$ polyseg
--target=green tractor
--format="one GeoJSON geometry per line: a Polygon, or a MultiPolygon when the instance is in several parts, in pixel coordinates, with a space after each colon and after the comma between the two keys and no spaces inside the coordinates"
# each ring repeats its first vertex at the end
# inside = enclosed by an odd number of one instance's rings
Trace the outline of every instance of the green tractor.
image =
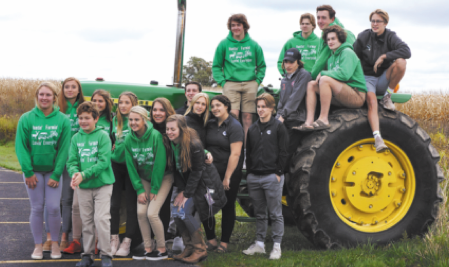
{"type": "MultiPolygon", "coordinates": [[[[440,157],[438,151],[432,146],[429,135],[413,120],[402,112],[385,110],[379,106],[379,118],[383,137],[390,150],[377,154],[367,118],[367,109],[334,109],[330,117],[331,128],[311,133],[303,139],[294,156],[286,177],[284,193],[284,216],[286,225],[295,225],[316,246],[322,248],[349,247],[369,242],[383,244],[400,239],[405,232],[410,237],[423,235],[437,218],[442,195],[439,184],[445,178],[438,164],[440,157]]],[[[182,82],[183,51],[186,8],[186,0],[178,0],[178,22],[173,85],[161,86],[154,80],[149,84],[115,83],[98,78],[94,81],[82,81],[83,90],[88,101],[95,89],[105,89],[110,92],[116,104],[121,91],[133,91],[139,98],[139,105],[150,108],[154,99],[158,97],[167,97],[175,107],[182,106],[185,100],[182,82]]],[[[242,180],[238,202],[250,217],[254,214],[247,193],[245,180],[242,180]]],[[[392,94],[392,102],[406,103],[411,98],[411,94],[392,94]]],[[[279,89],[259,88],[259,93],[268,92],[278,99],[279,89]]],[[[206,92],[212,97],[219,92],[206,92]]]]}

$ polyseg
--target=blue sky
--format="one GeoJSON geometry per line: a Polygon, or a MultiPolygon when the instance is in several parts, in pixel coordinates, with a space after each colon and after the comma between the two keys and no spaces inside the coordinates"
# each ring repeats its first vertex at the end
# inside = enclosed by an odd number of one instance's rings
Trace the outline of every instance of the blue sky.
{"type": "MultiPolygon", "coordinates": [[[[101,76],[107,80],[140,83],[148,83],[152,80],[157,80],[162,84],[172,84],[177,12],[176,0],[146,1],[24,1],[0,1],[0,28],[2,39],[0,54],[0,76],[5,77],[52,79],[63,79],[69,76],[91,79],[101,76]]],[[[445,14],[449,8],[449,2],[441,0],[415,1],[388,1],[382,0],[369,2],[342,0],[326,3],[333,5],[338,17],[355,35],[370,27],[368,16],[375,8],[381,8],[390,13],[390,24],[386,27],[395,31],[411,47],[412,57],[408,62],[406,75],[401,84],[401,90],[413,92],[448,89],[449,59],[449,23],[445,14]]],[[[276,68],[276,62],[281,48],[294,32],[299,30],[299,16],[306,11],[315,14],[315,7],[324,3],[319,1],[275,0],[225,0],[219,1],[189,0],[187,4],[187,21],[184,63],[193,55],[211,61],[217,44],[228,34],[226,26],[227,18],[234,13],[243,13],[247,15],[251,28],[248,33],[262,46],[268,67],[264,84],[272,84],[277,88],[280,76],[276,68]]],[[[321,35],[318,28],[314,33],[321,35]]]]}

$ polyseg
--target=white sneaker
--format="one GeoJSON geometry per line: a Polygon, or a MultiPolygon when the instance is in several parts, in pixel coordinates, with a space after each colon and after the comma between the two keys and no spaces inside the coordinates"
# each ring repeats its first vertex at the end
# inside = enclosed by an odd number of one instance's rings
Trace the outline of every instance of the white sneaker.
{"type": "Polygon", "coordinates": [[[246,171],[246,147],[244,150],[244,159],[242,169],[245,169],[246,171]]]}
{"type": "Polygon", "coordinates": [[[262,247],[256,243],[252,244],[247,250],[243,250],[242,252],[247,255],[255,255],[253,254],[258,253],[265,254],[266,252],[264,247],[262,247]]]}
{"type": "Polygon", "coordinates": [[[183,241],[181,237],[175,237],[173,242],[172,249],[174,251],[183,251],[185,247],[183,241]]]}
{"type": "Polygon", "coordinates": [[[111,235],[110,244],[111,242],[111,251],[112,255],[115,255],[120,245],[119,236],[120,235],[111,235]]]}
{"type": "Polygon", "coordinates": [[[384,151],[388,149],[388,148],[384,142],[384,141],[381,137],[377,135],[375,138],[375,144],[376,152],[379,153],[384,151]]]}
{"type": "Polygon", "coordinates": [[[269,259],[274,260],[280,259],[281,257],[281,249],[279,248],[273,247],[273,249],[271,253],[270,252],[270,256],[269,259]]]}
{"type": "Polygon", "coordinates": [[[125,257],[129,255],[130,253],[130,251],[131,239],[125,237],[120,245],[120,246],[115,255],[121,257],[125,257]]]}
{"type": "Polygon", "coordinates": [[[395,106],[392,101],[391,98],[391,94],[389,93],[385,95],[384,95],[382,99],[380,100],[380,104],[382,105],[384,109],[387,109],[393,111],[395,110],[395,106]]]}

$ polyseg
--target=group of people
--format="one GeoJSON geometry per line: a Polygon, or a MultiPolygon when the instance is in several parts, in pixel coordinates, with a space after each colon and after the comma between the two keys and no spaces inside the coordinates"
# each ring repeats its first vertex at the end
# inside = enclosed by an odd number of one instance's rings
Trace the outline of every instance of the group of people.
{"type": "Polygon", "coordinates": [[[223,87],[223,94],[209,99],[198,82],[185,83],[186,104],[175,110],[167,98],[155,98],[150,112],[138,105],[138,98],[133,92],[122,92],[114,115],[110,93],[102,89],[95,90],[90,101],[85,101],[80,82],[72,77],[63,81],[61,93],[51,82],[44,82],[37,88],[35,96],[36,107],[21,116],[17,129],[16,149],[31,205],[30,224],[35,244],[32,259],[41,259],[47,250],[54,259],[61,258],[61,253],[80,253],[82,236],[84,252],[78,266],[92,266],[94,254],[100,253],[103,266],[112,266],[112,257],[129,256],[132,245],[143,241],[145,250],[133,255],[134,259],[160,260],[168,257],[165,240],[181,235],[185,249],[174,259],[193,264],[207,257],[207,250],[226,254],[235,222],[235,203],[242,175],[241,170],[246,164],[248,191],[255,210],[257,228],[255,242],[243,254],[264,253],[269,212],[274,244],[269,259],[280,259],[281,243],[284,230],[281,199],[285,173],[295,150],[301,143],[302,132],[330,129],[329,110],[331,105],[348,108],[360,108],[367,102],[369,119],[378,152],[388,149],[379,132],[377,95],[384,95],[380,103],[385,109],[395,110],[389,95],[405,74],[405,59],[410,58],[410,49],[395,33],[386,28],[389,20],[388,13],[378,8],[369,15],[371,28],[360,33],[357,38],[335,17],[335,11],[329,4],[317,7],[318,24],[323,33],[320,39],[313,32],[317,25],[313,14],[307,13],[300,16],[300,30],[283,47],[278,64],[282,79],[277,111],[274,97],[266,92],[257,97],[257,90],[265,75],[266,67],[261,47],[248,36],[249,25],[244,14],[232,15],[228,21],[229,36],[217,46],[212,69],[215,81],[223,87]],[[123,240],[119,239],[122,194],[126,197],[126,229],[123,240]],[[214,214],[222,209],[221,240],[216,239],[214,214]],[[319,96],[321,109],[317,120],[314,115],[319,96]],[[43,221],[48,240],[42,245],[43,221]],[[260,117],[253,123],[253,113],[260,117]],[[201,229],[202,224],[206,237],[204,241],[201,229]],[[62,217],[62,235],[59,241],[62,217]],[[67,240],[72,231],[72,241],[67,240]]]}

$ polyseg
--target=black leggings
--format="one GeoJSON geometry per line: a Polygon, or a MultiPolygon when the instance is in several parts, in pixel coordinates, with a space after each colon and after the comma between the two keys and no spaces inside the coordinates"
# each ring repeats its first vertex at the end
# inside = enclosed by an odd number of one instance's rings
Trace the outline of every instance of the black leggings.
{"type": "Polygon", "coordinates": [[[122,192],[125,188],[126,204],[126,231],[125,236],[133,240],[136,236],[140,237],[141,235],[137,217],[137,194],[132,185],[128,172],[126,164],[123,164],[112,162],[112,167],[115,178],[115,182],[113,185],[113,190],[111,200],[111,207],[110,211],[111,215],[111,235],[115,235],[119,234],[120,212],[121,203],[122,197],[122,192]]]}
{"type": "MultiPolygon", "coordinates": [[[[221,226],[222,230],[221,242],[229,243],[232,232],[234,228],[236,216],[235,207],[235,203],[239,189],[240,183],[242,177],[241,168],[241,164],[239,164],[231,178],[230,186],[230,190],[225,191],[227,199],[227,203],[222,209],[222,222],[221,226]]],[[[202,222],[208,240],[216,238],[215,231],[215,217],[210,217],[209,219],[202,222]]],[[[224,176],[223,174],[222,179],[223,181],[224,176]]]]}

